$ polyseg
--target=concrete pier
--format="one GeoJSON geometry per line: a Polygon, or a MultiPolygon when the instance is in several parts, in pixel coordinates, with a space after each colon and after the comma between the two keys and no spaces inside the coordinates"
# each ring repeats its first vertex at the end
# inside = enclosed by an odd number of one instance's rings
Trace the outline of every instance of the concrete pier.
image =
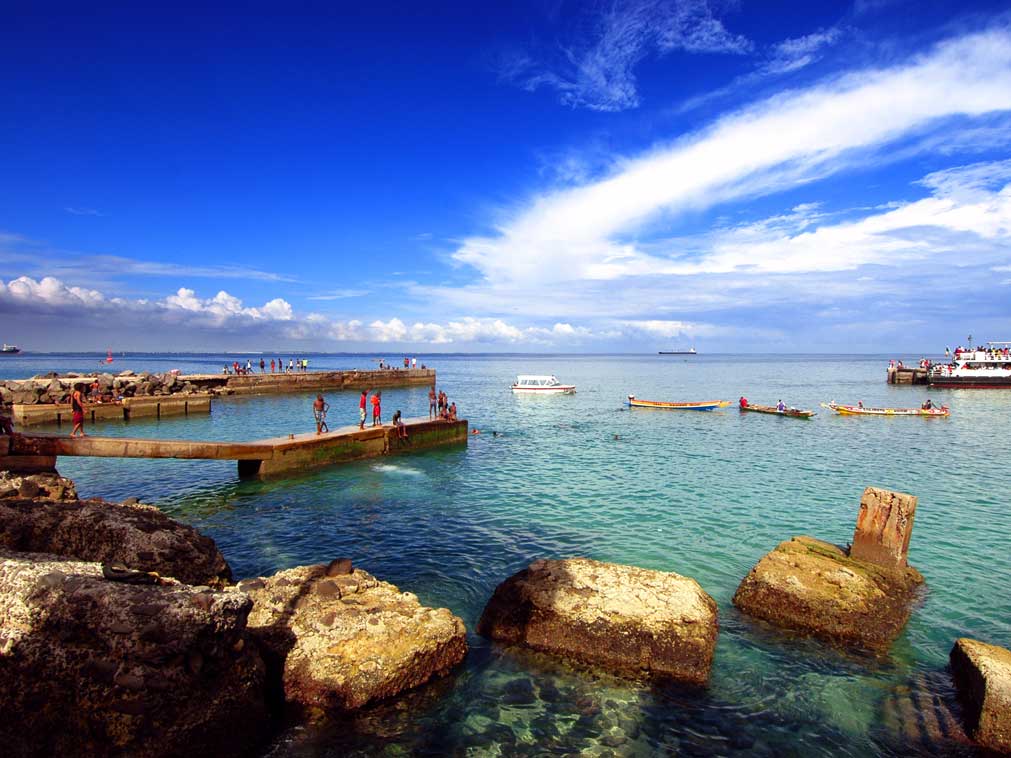
{"type": "Polygon", "coordinates": [[[436,380],[435,369],[385,369],[381,370],[310,371],[302,373],[253,373],[245,375],[206,374],[180,375],[179,382],[188,382],[201,389],[225,391],[221,394],[260,394],[338,390],[382,389],[398,387],[435,385],[436,380]]]}
{"type": "Polygon", "coordinates": [[[254,373],[243,375],[209,374],[177,375],[126,372],[122,374],[78,375],[22,380],[0,380],[0,401],[12,403],[15,424],[22,427],[46,424],[64,425],[70,423],[71,413],[68,397],[74,385],[90,386],[97,381],[106,403],[86,402],[86,421],[94,423],[106,420],[126,420],[143,417],[157,417],[210,412],[211,397],[257,394],[298,393],[422,386],[435,386],[436,372],[431,369],[386,369],[382,370],[315,371],[286,373],[254,373]]]}
{"type": "Polygon", "coordinates": [[[453,422],[412,419],[404,421],[409,439],[399,440],[396,429],[389,425],[360,429],[356,426],[345,427],[320,435],[309,433],[242,443],[95,437],[71,438],[66,436],[17,434],[12,437],[0,437],[0,469],[24,472],[54,471],[58,456],[237,460],[239,476],[245,478],[267,476],[393,454],[404,453],[446,445],[465,444],[468,438],[468,422],[464,420],[453,422]]]}
{"type": "Polygon", "coordinates": [[[887,370],[887,383],[892,384],[928,385],[928,369],[917,367],[900,367],[890,366],[887,370]]]}
{"type": "MultiPolygon", "coordinates": [[[[85,403],[85,421],[91,424],[106,420],[128,420],[137,418],[188,415],[192,413],[208,414],[211,409],[211,394],[201,394],[166,396],[148,396],[125,398],[121,401],[112,403],[85,403]]],[[[47,424],[70,425],[72,421],[72,412],[70,403],[33,404],[14,404],[12,414],[14,422],[18,427],[34,426],[47,424]]]]}

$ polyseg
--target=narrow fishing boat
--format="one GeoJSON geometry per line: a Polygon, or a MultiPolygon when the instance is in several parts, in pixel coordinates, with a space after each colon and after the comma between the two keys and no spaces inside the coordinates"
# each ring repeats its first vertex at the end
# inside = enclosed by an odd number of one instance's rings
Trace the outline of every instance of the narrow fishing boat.
{"type": "Polygon", "coordinates": [[[821,403],[822,407],[830,409],[841,415],[903,416],[947,417],[951,414],[948,406],[934,407],[928,409],[922,408],[868,408],[857,405],[848,405],[832,403],[821,403]]]}
{"type": "Polygon", "coordinates": [[[711,411],[720,408],[726,407],[730,405],[730,401],[721,400],[700,402],[667,402],[636,399],[634,395],[628,395],[628,407],[639,408],[648,408],[674,410],[711,411]]]}
{"type": "Polygon", "coordinates": [[[798,418],[810,418],[816,415],[815,411],[792,408],[787,408],[781,411],[775,406],[755,405],[749,404],[740,406],[740,412],[752,412],[770,414],[798,418]]]}

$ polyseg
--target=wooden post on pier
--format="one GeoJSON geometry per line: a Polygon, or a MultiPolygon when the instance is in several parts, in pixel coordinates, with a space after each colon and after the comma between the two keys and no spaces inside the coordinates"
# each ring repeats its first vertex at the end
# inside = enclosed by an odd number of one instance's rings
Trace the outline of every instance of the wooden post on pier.
{"type": "Polygon", "coordinates": [[[870,487],[866,487],[862,497],[851,549],[850,557],[879,565],[891,569],[902,569],[908,566],[907,557],[917,502],[917,496],[870,487]]]}

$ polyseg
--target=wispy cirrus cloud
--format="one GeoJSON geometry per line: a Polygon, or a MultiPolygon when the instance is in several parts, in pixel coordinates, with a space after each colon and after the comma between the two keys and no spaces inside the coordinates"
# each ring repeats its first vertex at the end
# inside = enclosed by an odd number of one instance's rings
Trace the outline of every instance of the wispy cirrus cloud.
{"type": "Polygon", "coordinates": [[[239,265],[204,265],[145,260],[125,256],[102,254],[91,254],[54,248],[46,243],[30,239],[22,235],[0,232],[0,263],[17,264],[18,269],[30,275],[41,276],[47,275],[97,286],[107,285],[126,276],[231,279],[272,282],[296,282],[298,277],[239,265]]]}
{"type": "Polygon", "coordinates": [[[337,289],[326,293],[309,296],[305,299],[312,301],[332,301],[360,297],[370,294],[370,290],[352,289],[337,289]]]}
{"type": "Polygon", "coordinates": [[[619,171],[600,181],[533,197],[496,228],[496,234],[467,238],[454,254],[455,261],[473,267],[479,280],[471,287],[491,303],[498,288],[538,287],[552,283],[603,279],[612,281],[656,269],[642,245],[679,214],[737,199],[763,196],[841,172],[906,136],[919,135],[956,116],[969,118],[1011,109],[1011,34],[1003,28],[950,40],[903,65],[855,72],[807,89],[783,94],[720,119],[710,128],[627,162],[619,171]]]}
{"type": "Polygon", "coordinates": [[[745,38],[726,29],[706,0],[632,0],[595,7],[582,19],[580,28],[568,32],[569,39],[557,48],[537,53],[522,51],[503,56],[499,69],[501,79],[529,91],[545,88],[557,90],[562,103],[572,107],[603,111],[620,111],[640,105],[634,68],[650,55],[661,56],[677,50],[695,53],[724,53],[739,54],[749,50],[752,44],[745,38]]]}
{"type": "Polygon", "coordinates": [[[827,50],[838,43],[846,33],[839,27],[830,27],[800,37],[786,39],[762,51],[756,68],[750,72],[737,77],[727,85],[690,98],[677,107],[677,112],[684,113],[713,102],[723,100],[748,88],[752,88],[764,81],[783,76],[805,68],[815,63],[822,58],[827,50]]]}
{"type": "Polygon", "coordinates": [[[83,207],[71,207],[69,206],[64,208],[65,211],[73,215],[84,216],[103,216],[106,215],[94,209],[83,207]]]}

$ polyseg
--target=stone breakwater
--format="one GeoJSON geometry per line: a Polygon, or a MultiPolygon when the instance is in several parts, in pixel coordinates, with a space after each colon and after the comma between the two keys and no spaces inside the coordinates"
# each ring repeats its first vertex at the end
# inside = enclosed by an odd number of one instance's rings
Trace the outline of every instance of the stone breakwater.
{"type": "Polygon", "coordinates": [[[436,372],[432,369],[368,371],[318,371],[299,373],[253,373],[244,375],[155,373],[126,371],[118,373],[43,375],[29,379],[0,381],[0,399],[4,403],[18,405],[37,405],[69,403],[69,396],[76,384],[82,384],[89,393],[93,384],[97,382],[97,393],[106,403],[134,397],[160,397],[176,395],[208,394],[218,396],[328,390],[376,389],[407,386],[429,386],[436,382],[436,372]]]}
{"type": "Polygon", "coordinates": [[[0,675],[0,742],[9,756],[76,755],[243,755],[255,750],[283,716],[312,716],[325,710],[348,710],[400,693],[449,672],[467,653],[464,623],[448,610],[423,607],[418,599],[340,559],[230,585],[231,571],[212,540],[138,502],[77,501],[71,481],[49,474],[5,476],[0,487],[0,675]]]}

